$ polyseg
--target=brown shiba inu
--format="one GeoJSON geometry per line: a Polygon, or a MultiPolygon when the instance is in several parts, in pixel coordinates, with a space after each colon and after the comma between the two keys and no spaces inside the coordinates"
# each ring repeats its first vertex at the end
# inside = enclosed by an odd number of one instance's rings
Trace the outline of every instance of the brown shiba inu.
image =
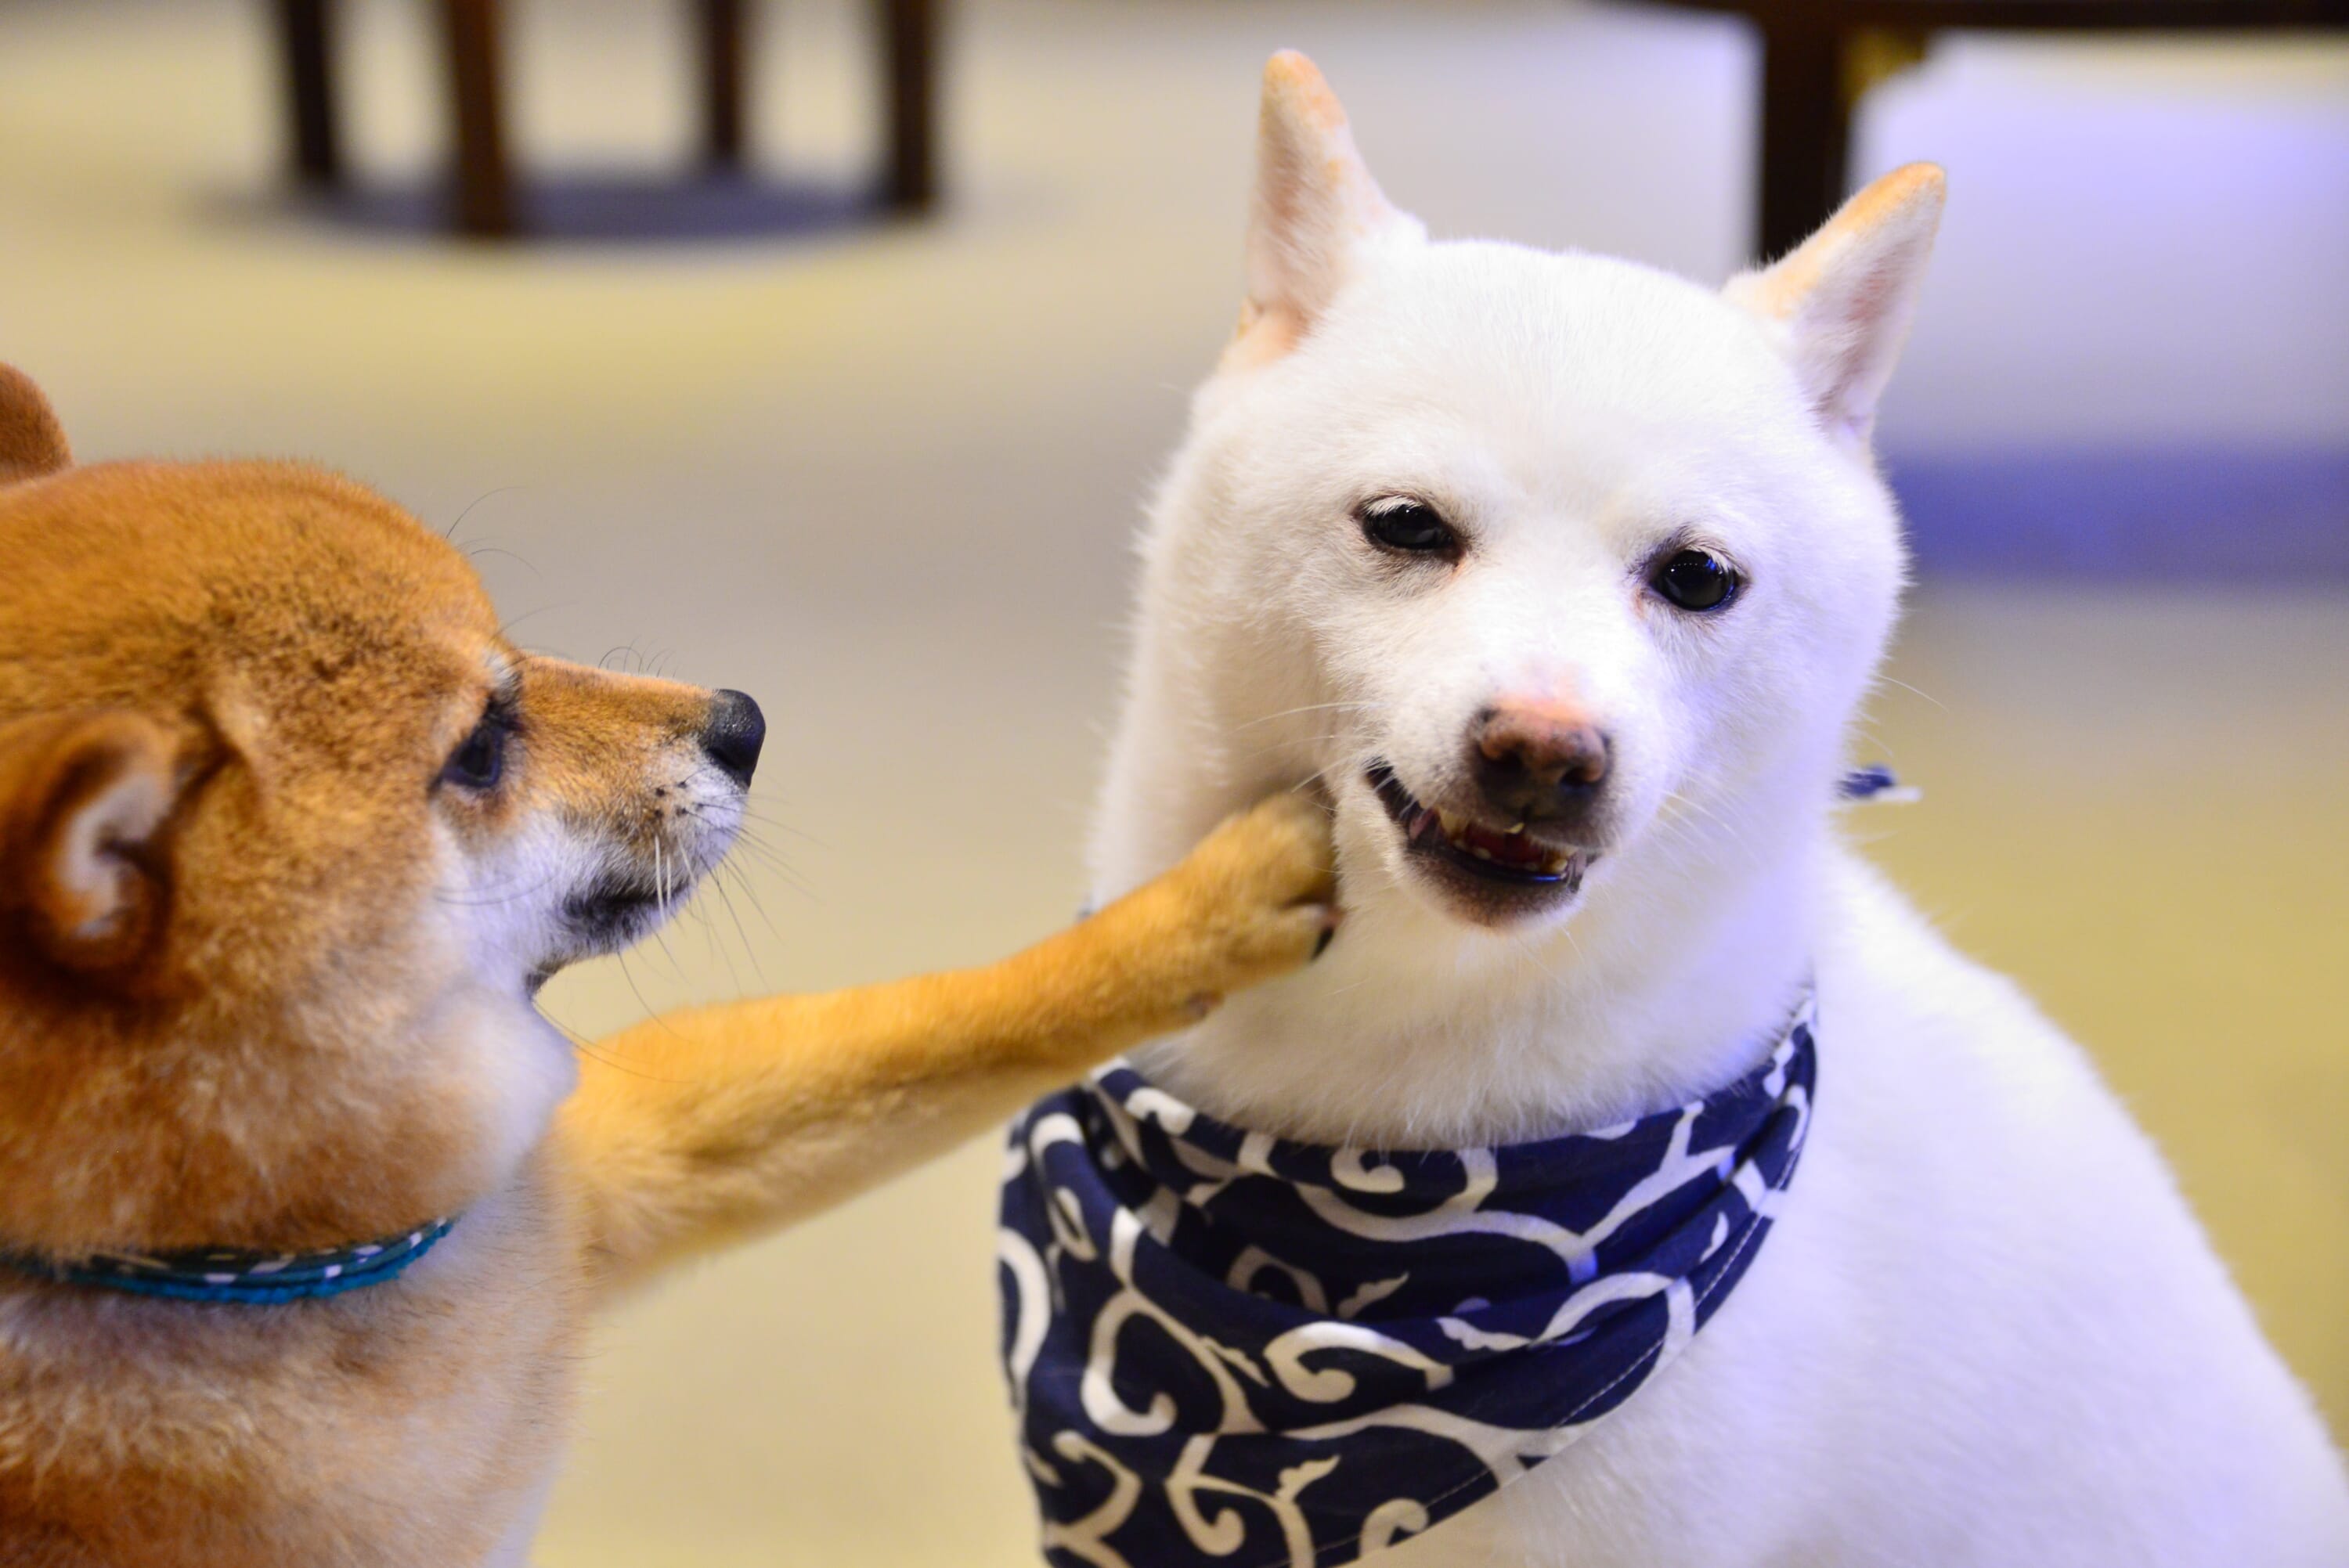
{"type": "Polygon", "coordinates": [[[664,1259],[804,1213],[947,1147],[1102,1057],[1194,1019],[1225,993],[1305,963],[1332,929],[1328,851],[1318,810],[1284,799],[1226,824],[1175,872],[1002,965],[849,992],[716,1006],[641,1026],[580,1061],[531,1003],[546,975],[647,933],[728,848],[763,732],[750,700],[519,654],[461,555],[382,498],[326,472],[274,463],[72,465],[55,417],[28,380],[0,367],[0,1550],[11,1568],[453,1565],[520,1561],[559,1447],[586,1311],[664,1259]],[[235,1277],[319,1280],[274,1305],[212,1295],[200,1270],[191,1300],[115,1285],[184,1253],[263,1259],[235,1277]],[[405,1236],[410,1266],[358,1290],[304,1255],[382,1261],[373,1243],[405,1236]]]}

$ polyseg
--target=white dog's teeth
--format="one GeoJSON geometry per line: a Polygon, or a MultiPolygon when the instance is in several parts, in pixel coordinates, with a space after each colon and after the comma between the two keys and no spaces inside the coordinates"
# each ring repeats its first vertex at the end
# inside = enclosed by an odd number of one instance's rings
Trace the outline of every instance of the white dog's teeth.
{"type": "Polygon", "coordinates": [[[1469,845],[1469,851],[1475,857],[1482,861],[1490,861],[1494,858],[1489,851],[1480,846],[1469,845]]]}
{"type": "Polygon", "coordinates": [[[1464,832],[1467,825],[1465,819],[1438,808],[1436,812],[1445,837],[1456,840],[1464,832]]]}

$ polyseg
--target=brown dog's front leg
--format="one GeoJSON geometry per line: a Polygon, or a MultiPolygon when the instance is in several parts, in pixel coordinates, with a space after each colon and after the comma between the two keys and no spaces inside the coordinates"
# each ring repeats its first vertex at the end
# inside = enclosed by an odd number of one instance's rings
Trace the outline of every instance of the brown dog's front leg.
{"type": "Polygon", "coordinates": [[[770,998],[671,1014],[600,1042],[557,1126],[557,1146],[587,1201],[587,1237],[598,1274],[621,1283],[669,1258],[807,1215],[944,1151],[1112,1055],[1195,1021],[1229,992],[1290,971],[1313,957],[1335,923],[1327,812],[1306,799],[1281,796],[1226,821],[1173,871],[1062,933],[992,966],[815,995],[770,998]]]}

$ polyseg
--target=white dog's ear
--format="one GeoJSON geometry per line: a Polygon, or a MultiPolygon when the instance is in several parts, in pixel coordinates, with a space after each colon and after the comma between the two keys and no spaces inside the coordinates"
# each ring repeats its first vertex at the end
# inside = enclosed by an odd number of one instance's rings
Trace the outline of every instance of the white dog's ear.
{"type": "Polygon", "coordinates": [[[1727,297],[1786,328],[1788,353],[1819,417],[1831,432],[1865,445],[1870,436],[1878,403],[1905,340],[1944,203],[1945,177],[1936,165],[1916,162],[1887,174],[1851,198],[1816,233],[1773,266],[1740,274],[1726,286],[1727,297]]]}
{"type": "Polygon", "coordinates": [[[1285,354],[1311,325],[1349,278],[1357,250],[1369,237],[1392,225],[1413,222],[1390,205],[1359,156],[1342,108],[1312,62],[1295,51],[1273,55],[1266,68],[1260,110],[1257,171],[1247,239],[1247,296],[1236,341],[1225,358],[1226,368],[1261,363],[1285,354]]]}

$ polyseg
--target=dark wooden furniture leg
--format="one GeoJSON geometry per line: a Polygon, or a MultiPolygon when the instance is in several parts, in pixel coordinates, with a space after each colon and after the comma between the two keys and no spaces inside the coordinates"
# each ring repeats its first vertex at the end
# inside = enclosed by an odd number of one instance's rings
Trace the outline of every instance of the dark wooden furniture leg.
{"type": "Polygon", "coordinates": [[[514,199],[504,137],[497,0],[443,0],[445,39],[449,57],[455,139],[456,220],[459,230],[469,235],[494,238],[512,234],[515,225],[514,199]]]}
{"type": "Polygon", "coordinates": [[[1849,126],[1844,67],[1846,39],[1837,26],[1782,17],[1764,24],[1757,260],[1772,260],[1791,251],[1833,212],[1847,192],[1849,126]]]}
{"type": "Polygon", "coordinates": [[[343,169],[335,104],[329,0],[279,0],[278,14],[287,88],[294,176],[299,186],[326,190],[340,183],[343,169]]]}
{"type": "Polygon", "coordinates": [[[746,146],[747,59],[750,0],[698,0],[703,99],[702,155],[705,167],[714,171],[737,171],[743,166],[746,146]]]}
{"type": "Polygon", "coordinates": [[[1850,119],[1855,105],[1873,85],[1919,61],[1930,37],[1950,29],[2018,29],[2075,32],[2153,29],[2184,32],[2349,28],[2349,0],[1668,0],[1680,7],[1747,16],[1760,29],[1763,44],[1757,237],[1759,259],[1775,259],[1795,247],[1834,211],[1846,193],[1850,119]]]}
{"type": "Polygon", "coordinates": [[[880,0],[885,59],[887,131],[882,196],[890,209],[909,213],[928,211],[937,199],[935,116],[937,82],[937,16],[944,0],[880,0]]]}

